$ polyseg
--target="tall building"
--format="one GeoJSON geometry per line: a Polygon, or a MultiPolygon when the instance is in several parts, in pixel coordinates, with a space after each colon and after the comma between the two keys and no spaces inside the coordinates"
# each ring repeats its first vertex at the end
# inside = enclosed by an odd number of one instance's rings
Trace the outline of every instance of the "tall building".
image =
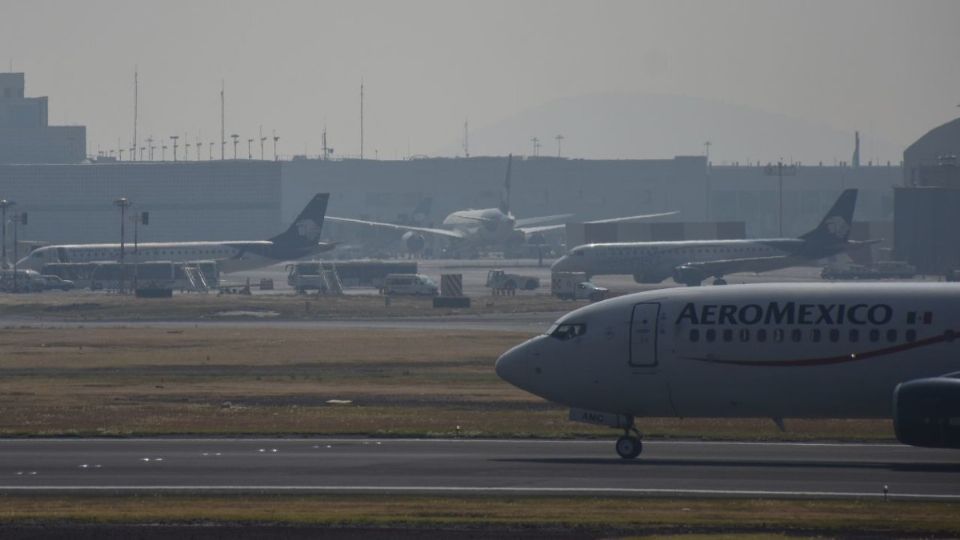
{"type": "Polygon", "coordinates": [[[25,78],[23,73],[0,73],[0,164],[52,164],[79,163],[85,159],[86,141],[86,131],[84,126],[48,126],[48,97],[25,97],[25,78]]]}

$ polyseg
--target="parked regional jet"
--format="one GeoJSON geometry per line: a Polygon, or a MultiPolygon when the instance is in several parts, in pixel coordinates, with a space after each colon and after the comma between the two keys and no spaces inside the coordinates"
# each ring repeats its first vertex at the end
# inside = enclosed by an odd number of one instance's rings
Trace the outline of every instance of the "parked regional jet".
{"type": "MultiPolygon", "coordinates": [[[[445,237],[470,249],[493,247],[501,249],[506,246],[522,244],[526,242],[542,243],[542,233],[566,228],[564,224],[539,225],[548,222],[562,220],[573,216],[573,214],[561,214],[520,219],[513,216],[510,209],[511,174],[512,154],[508,158],[504,188],[499,206],[495,208],[460,210],[449,214],[442,222],[442,228],[422,227],[329,216],[328,221],[348,223],[405,231],[403,241],[408,249],[415,252],[423,248],[425,240],[423,235],[445,237]]],[[[593,223],[632,221],[672,215],[677,212],[666,212],[651,214],[613,218],[588,222],[593,223]]]]}
{"type": "Polygon", "coordinates": [[[715,284],[724,284],[723,276],[734,272],[760,272],[803,265],[862,246],[869,242],[848,241],[857,195],[857,189],[848,189],[843,192],[817,228],[797,238],[786,238],[743,240],[714,240],[601,243],[577,246],[552,265],[552,272],[585,272],[588,278],[597,275],[632,275],[637,283],[658,283],[671,276],[678,283],[697,286],[705,279],[712,276],[715,284]]]}
{"type": "MultiPolygon", "coordinates": [[[[314,196],[304,209],[286,231],[268,240],[260,241],[215,241],[139,243],[134,254],[134,246],[129,243],[124,248],[127,262],[166,261],[181,262],[203,260],[216,260],[222,272],[228,273],[262,267],[288,260],[293,260],[333,249],[336,243],[317,242],[321,233],[329,197],[329,193],[322,193],[314,196]]],[[[100,244],[51,245],[36,249],[17,263],[19,268],[39,270],[47,263],[73,263],[115,261],[120,260],[120,243],[100,244]]]]}
{"type": "Polygon", "coordinates": [[[897,439],[908,445],[960,449],[960,285],[940,283],[895,283],[891,284],[758,284],[703,288],[671,288],[628,295],[590,305],[563,316],[545,333],[509,350],[496,361],[496,374],[513,385],[549,400],[571,407],[570,419],[624,429],[615,450],[627,460],[640,454],[643,445],[634,424],[635,417],[769,417],[783,429],[782,418],[894,418],[897,439]]]}

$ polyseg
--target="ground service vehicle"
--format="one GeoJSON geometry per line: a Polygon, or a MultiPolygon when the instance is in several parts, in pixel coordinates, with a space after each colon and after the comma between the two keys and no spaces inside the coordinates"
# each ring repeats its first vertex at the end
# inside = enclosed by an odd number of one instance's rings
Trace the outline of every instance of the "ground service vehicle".
{"type": "Polygon", "coordinates": [[[438,296],[439,292],[438,286],[432,279],[422,274],[390,274],[384,279],[383,294],[390,295],[438,296]]]}
{"type": "Polygon", "coordinates": [[[59,276],[55,275],[40,275],[44,282],[43,285],[45,290],[57,290],[66,291],[74,289],[75,285],[73,281],[63,279],[59,276]]]}
{"type": "Polygon", "coordinates": [[[486,286],[489,288],[501,290],[513,290],[517,289],[530,290],[534,290],[540,287],[540,281],[537,277],[508,273],[501,269],[489,270],[487,275],[486,286]]]}
{"type": "Polygon", "coordinates": [[[554,272],[551,278],[551,293],[559,299],[601,301],[609,296],[609,290],[605,288],[597,286],[588,281],[584,273],[580,272],[554,272]]]}

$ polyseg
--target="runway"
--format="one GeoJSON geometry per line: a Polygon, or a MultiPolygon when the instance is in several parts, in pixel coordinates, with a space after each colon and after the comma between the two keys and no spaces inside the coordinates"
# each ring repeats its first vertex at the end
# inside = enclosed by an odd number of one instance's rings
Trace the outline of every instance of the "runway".
{"type": "Polygon", "coordinates": [[[436,440],[320,438],[316,439],[16,439],[0,440],[0,493],[146,493],[169,492],[198,493],[358,493],[657,496],[800,498],[883,498],[886,485],[888,498],[900,500],[960,500],[960,451],[915,448],[892,444],[822,444],[648,441],[640,459],[626,462],[615,456],[612,441],[436,440]]]}

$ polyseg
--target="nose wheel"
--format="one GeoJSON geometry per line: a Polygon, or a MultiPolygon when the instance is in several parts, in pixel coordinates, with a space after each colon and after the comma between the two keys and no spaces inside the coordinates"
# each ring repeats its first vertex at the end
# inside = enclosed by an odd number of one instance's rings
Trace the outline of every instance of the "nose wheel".
{"type": "Polygon", "coordinates": [[[634,459],[640,455],[643,447],[640,433],[635,428],[631,427],[626,430],[624,435],[619,438],[616,442],[615,448],[618,455],[624,459],[634,459]]]}

